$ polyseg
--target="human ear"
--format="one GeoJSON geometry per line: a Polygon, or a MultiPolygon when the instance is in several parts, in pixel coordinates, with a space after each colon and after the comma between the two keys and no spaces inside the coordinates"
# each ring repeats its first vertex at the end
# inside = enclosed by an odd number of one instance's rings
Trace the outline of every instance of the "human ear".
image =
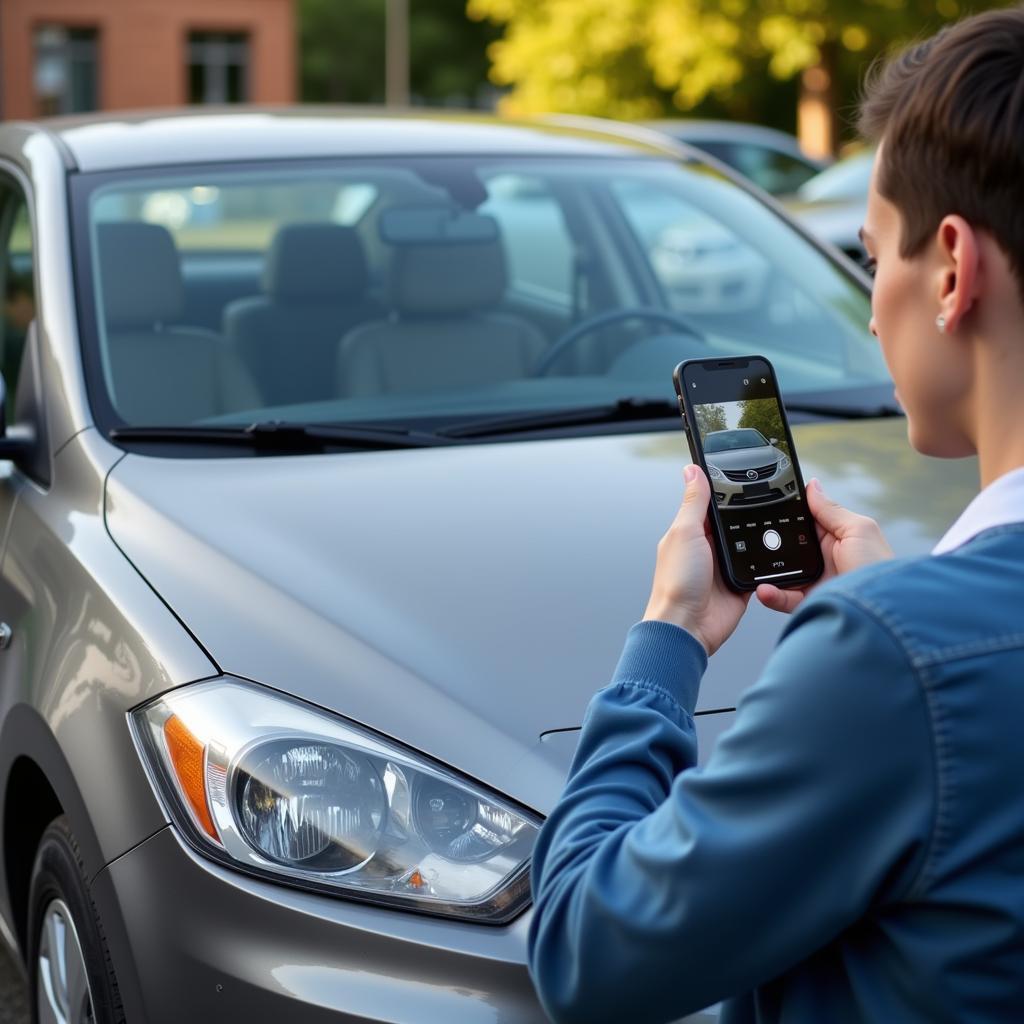
{"type": "Polygon", "coordinates": [[[947,215],[940,224],[936,236],[940,266],[937,297],[939,306],[939,313],[944,319],[947,332],[955,331],[965,315],[971,310],[978,293],[979,273],[979,244],[976,230],[960,215],[947,215]]]}

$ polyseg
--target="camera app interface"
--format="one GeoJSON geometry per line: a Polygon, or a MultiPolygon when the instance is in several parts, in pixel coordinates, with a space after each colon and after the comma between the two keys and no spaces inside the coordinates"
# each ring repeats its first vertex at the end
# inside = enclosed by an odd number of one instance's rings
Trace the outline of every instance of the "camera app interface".
{"type": "Polygon", "coordinates": [[[787,578],[810,574],[818,567],[820,556],[813,521],[806,504],[789,443],[782,410],[767,370],[760,372],[755,364],[741,370],[703,374],[689,384],[696,429],[704,455],[722,532],[737,579],[748,583],[773,582],[784,586],[787,578]]]}

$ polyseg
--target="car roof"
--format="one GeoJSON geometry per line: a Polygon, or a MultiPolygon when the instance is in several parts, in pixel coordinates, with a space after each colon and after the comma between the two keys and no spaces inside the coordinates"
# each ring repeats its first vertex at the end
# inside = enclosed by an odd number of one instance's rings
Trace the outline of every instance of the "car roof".
{"type": "Polygon", "coordinates": [[[45,119],[31,126],[58,139],[70,167],[86,172],[198,163],[299,158],[439,155],[652,156],[699,159],[702,155],[645,127],[581,117],[554,117],[529,121],[513,121],[482,113],[408,110],[397,113],[371,107],[259,107],[232,107],[116,112],[45,119]]]}

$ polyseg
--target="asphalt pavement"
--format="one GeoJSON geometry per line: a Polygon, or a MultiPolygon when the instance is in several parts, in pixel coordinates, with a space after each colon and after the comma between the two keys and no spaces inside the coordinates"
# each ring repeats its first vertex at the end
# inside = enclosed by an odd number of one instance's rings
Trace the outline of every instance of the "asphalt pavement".
{"type": "Polygon", "coordinates": [[[20,973],[12,961],[8,952],[0,939],[0,1024],[28,1024],[29,1016],[26,989],[20,973]]]}

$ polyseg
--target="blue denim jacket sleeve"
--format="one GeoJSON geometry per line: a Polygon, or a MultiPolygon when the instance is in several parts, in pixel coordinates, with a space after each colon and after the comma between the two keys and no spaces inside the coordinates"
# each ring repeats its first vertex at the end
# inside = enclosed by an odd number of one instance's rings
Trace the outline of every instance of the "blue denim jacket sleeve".
{"type": "Polygon", "coordinates": [[[530,970],[546,1010],[555,1021],[668,1021],[764,983],[821,948],[873,906],[911,894],[925,879],[936,810],[933,732],[924,692],[898,639],[855,601],[835,592],[807,600],[793,618],[758,681],[743,695],[734,720],[703,768],[697,768],[693,711],[707,659],[694,637],[669,623],[643,622],[633,625],[611,684],[596,694],[588,708],[578,748],[563,795],[541,830],[533,860],[534,910],[529,939],[530,970]]]}

